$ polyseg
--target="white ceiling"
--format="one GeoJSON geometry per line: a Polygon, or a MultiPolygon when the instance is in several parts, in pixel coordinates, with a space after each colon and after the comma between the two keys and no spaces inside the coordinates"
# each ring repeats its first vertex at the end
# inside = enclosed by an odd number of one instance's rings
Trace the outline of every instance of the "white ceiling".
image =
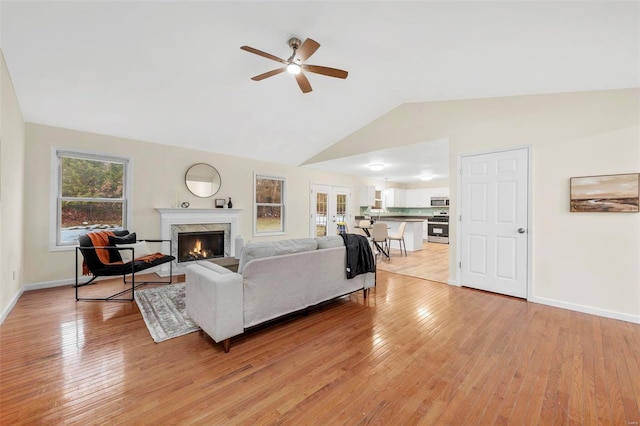
{"type": "Polygon", "coordinates": [[[0,41],[24,116],[26,121],[294,165],[300,164],[400,104],[412,102],[634,87],[640,86],[640,2],[562,2],[474,1],[470,2],[266,1],[247,2],[231,1],[40,1],[1,1],[0,6],[0,41]],[[342,80],[308,73],[313,92],[303,95],[291,75],[281,74],[256,83],[249,78],[278,67],[279,63],[239,50],[245,44],[286,59],[291,54],[286,42],[292,36],[316,39],[322,46],[306,63],[349,70],[349,78],[342,80]]]}

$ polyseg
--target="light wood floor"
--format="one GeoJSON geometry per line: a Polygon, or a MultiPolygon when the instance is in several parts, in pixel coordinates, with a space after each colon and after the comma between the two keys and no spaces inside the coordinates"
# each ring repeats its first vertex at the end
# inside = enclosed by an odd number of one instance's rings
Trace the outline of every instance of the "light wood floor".
{"type": "Polygon", "coordinates": [[[379,256],[378,269],[399,274],[407,275],[439,282],[447,283],[449,278],[449,245],[445,244],[424,242],[422,250],[414,251],[408,251],[406,256],[398,248],[398,241],[391,242],[391,254],[389,260],[383,256],[379,256]]]}
{"type": "Polygon", "coordinates": [[[63,287],[25,292],[0,328],[0,425],[30,424],[236,424],[347,425],[362,424],[398,425],[585,424],[637,425],[640,420],[640,325],[583,314],[379,270],[376,290],[364,301],[361,292],[336,300],[309,313],[236,338],[228,354],[199,332],[156,344],[152,340],[135,303],[74,302],[72,287],[63,287]]]}

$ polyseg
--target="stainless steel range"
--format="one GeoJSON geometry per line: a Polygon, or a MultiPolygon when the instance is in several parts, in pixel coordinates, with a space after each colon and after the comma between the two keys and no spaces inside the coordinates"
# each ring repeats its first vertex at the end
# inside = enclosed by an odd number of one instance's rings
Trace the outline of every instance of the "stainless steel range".
{"type": "Polygon", "coordinates": [[[427,241],[429,242],[442,243],[449,244],[449,217],[448,212],[443,211],[435,215],[427,221],[428,232],[428,236],[427,241]]]}

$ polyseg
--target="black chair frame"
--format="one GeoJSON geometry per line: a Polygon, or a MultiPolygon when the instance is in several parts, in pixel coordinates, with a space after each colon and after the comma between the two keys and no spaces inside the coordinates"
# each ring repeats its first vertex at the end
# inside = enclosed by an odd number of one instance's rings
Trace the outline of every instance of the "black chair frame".
{"type": "MultiPolygon", "coordinates": [[[[127,263],[114,265],[105,265],[100,261],[96,252],[97,249],[128,250],[132,251],[132,259],[135,259],[135,251],[133,247],[98,246],[88,245],[91,241],[88,236],[84,235],[79,237],[80,245],[76,247],[76,251],[75,264],[76,268],[75,281],[75,293],[76,301],[134,301],[135,289],[148,284],[172,284],[174,256],[168,255],[150,262],[135,260],[127,263]],[[114,276],[123,275],[123,282],[125,286],[129,285],[131,286],[121,291],[103,298],[85,298],[79,297],[78,288],[91,284],[99,277],[114,276]],[[160,281],[149,281],[137,282],[135,279],[135,274],[147,269],[163,264],[168,262],[170,266],[169,279],[160,281]],[[79,276],[80,258],[79,254],[81,254],[85,261],[89,270],[94,276],[85,283],[79,283],[79,276]],[[131,292],[131,298],[121,298],[121,296],[128,292],[131,292]],[[126,276],[131,274],[131,280],[127,281],[126,276]]],[[[169,242],[169,251],[171,254],[172,248],[172,244],[171,240],[154,239],[140,239],[136,242],[146,241],[147,242],[158,243],[169,242]]],[[[120,236],[127,235],[129,231],[118,231],[114,234],[120,236]]]]}

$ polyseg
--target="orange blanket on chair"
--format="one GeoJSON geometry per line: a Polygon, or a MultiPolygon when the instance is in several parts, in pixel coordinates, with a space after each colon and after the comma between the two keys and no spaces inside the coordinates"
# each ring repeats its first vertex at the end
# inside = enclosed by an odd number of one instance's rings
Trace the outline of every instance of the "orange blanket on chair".
{"type": "MultiPolygon", "coordinates": [[[[116,235],[110,231],[99,231],[86,234],[91,240],[94,247],[102,247],[109,246],[109,242],[108,237],[116,235]]],[[[96,248],[95,250],[98,257],[101,262],[106,265],[112,265],[123,264],[123,261],[111,262],[108,249],[102,248],[96,248]]],[[[164,256],[161,252],[154,253],[134,259],[137,261],[143,261],[149,263],[164,256]]],[[[83,260],[82,268],[83,272],[83,275],[88,275],[92,273],[88,268],[85,261],[83,260]]]]}
{"type": "MultiPolygon", "coordinates": [[[[116,236],[112,231],[98,231],[85,234],[90,238],[94,247],[102,247],[109,246],[108,236],[116,236]]],[[[95,250],[96,254],[101,262],[106,265],[113,264],[122,264],[122,262],[110,262],[109,250],[102,248],[96,248],[95,250]]],[[[83,260],[82,267],[82,271],[83,275],[88,275],[92,273],[88,268],[85,260],[83,260]]]]}

